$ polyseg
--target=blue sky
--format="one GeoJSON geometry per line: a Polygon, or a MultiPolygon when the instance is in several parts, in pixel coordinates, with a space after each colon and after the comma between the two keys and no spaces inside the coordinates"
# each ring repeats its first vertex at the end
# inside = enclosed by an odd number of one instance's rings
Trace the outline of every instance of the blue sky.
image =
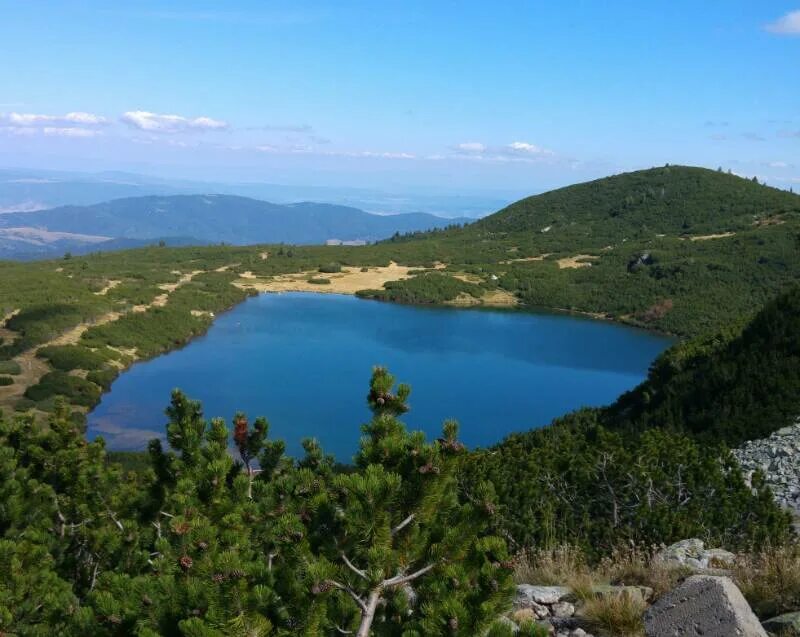
{"type": "Polygon", "coordinates": [[[172,177],[226,180],[256,180],[294,184],[477,191],[532,192],[620,171],[668,163],[720,166],[785,187],[800,187],[800,2],[733,0],[609,1],[381,2],[49,2],[0,0],[0,165],[83,170],[128,170],[172,177]]]}

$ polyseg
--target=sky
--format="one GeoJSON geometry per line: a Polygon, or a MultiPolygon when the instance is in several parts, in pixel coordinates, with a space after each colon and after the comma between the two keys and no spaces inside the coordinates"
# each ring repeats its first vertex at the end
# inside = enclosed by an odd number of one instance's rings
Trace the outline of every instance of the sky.
{"type": "Polygon", "coordinates": [[[425,188],[449,192],[534,192],[619,172],[669,163],[722,167],[781,187],[800,186],[800,0],[743,0],[475,1],[413,0],[349,1],[103,2],[0,1],[0,166],[81,170],[123,170],[174,178],[403,189],[425,188]]]}

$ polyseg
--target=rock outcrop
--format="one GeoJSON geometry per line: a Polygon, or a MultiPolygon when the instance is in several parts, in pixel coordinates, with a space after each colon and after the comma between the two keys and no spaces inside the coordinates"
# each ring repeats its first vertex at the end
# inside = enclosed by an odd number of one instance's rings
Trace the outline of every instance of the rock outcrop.
{"type": "Polygon", "coordinates": [[[760,469],[765,475],[767,484],[771,489],[778,504],[789,509],[800,519],[800,419],[795,424],[780,429],[767,438],[758,440],[749,441],[733,452],[740,464],[745,477],[749,482],[754,472],[760,469]]]}
{"type": "Polygon", "coordinates": [[[657,555],[658,559],[676,566],[685,566],[695,570],[700,570],[726,568],[733,566],[736,555],[723,549],[706,549],[703,540],[692,538],[677,542],[661,550],[657,555]]]}
{"type": "Polygon", "coordinates": [[[714,637],[768,637],[766,633],[743,596],[732,580],[726,577],[703,575],[695,575],[688,578],[675,589],[659,598],[646,612],[644,618],[647,637],[686,637],[693,636],[714,637]]]}

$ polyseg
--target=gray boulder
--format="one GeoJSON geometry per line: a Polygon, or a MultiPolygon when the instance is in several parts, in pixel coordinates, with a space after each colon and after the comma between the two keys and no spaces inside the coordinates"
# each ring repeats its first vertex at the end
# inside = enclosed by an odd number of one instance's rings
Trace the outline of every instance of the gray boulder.
{"type": "Polygon", "coordinates": [[[718,548],[706,549],[702,540],[695,538],[678,541],[663,549],[658,553],[657,557],[664,562],[676,566],[685,566],[697,571],[712,568],[728,568],[734,565],[735,555],[728,551],[718,548]]]}
{"type": "Polygon", "coordinates": [[[554,604],[568,597],[571,593],[571,589],[567,587],[555,586],[538,586],[525,584],[517,585],[514,609],[527,608],[535,608],[534,604],[549,605],[554,604]]]}
{"type": "Polygon", "coordinates": [[[645,627],[647,637],[678,637],[691,636],[716,637],[767,637],[766,633],[736,585],[727,577],[703,575],[695,575],[688,578],[679,586],[659,599],[646,612],[644,617],[645,627]]]}
{"type": "Polygon", "coordinates": [[[769,632],[782,637],[800,637],[800,611],[797,612],[787,613],[763,622],[763,627],[769,632]]]}

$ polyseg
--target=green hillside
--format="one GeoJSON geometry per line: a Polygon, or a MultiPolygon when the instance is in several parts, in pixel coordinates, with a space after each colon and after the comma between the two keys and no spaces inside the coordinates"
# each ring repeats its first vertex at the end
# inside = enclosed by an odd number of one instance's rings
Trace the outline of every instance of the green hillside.
{"type": "Polygon", "coordinates": [[[696,235],[750,230],[756,224],[789,213],[800,213],[800,197],[734,175],[702,168],[679,166],[666,166],[608,177],[559,189],[521,200],[476,223],[471,230],[479,234],[495,233],[538,232],[544,235],[540,240],[541,244],[556,249],[595,245],[600,248],[626,239],[630,241],[653,238],[656,234],[679,235],[696,235]]]}
{"type": "Polygon", "coordinates": [[[760,438],[795,421],[800,409],[800,286],[767,305],[743,330],[732,330],[715,338],[687,342],[671,348],[655,363],[646,382],[605,409],[585,409],[565,416],[548,427],[513,435],[501,443],[475,455],[472,481],[489,480],[496,486],[502,510],[497,529],[521,546],[566,542],[580,544],[593,553],[607,551],[622,540],[648,544],[698,537],[728,546],[745,546],[786,536],[788,518],[777,511],[767,491],[752,492],[741,479],[724,445],[736,446],[746,440],[760,438]]]}
{"type": "MultiPolygon", "coordinates": [[[[497,285],[516,294],[525,305],[585,312],[686,336],[713,332],[742,317],[751,317],[755,310],[800,277],[800,196],[728,174],[700,168],[673,166],[623,174],[565,188],[525,199],[476,223],[460,229],[417,234],[393,240],[397,253],[448,262],[453,270],[466,270],[486,278],[497,277],[497,285]]],[[[390,299],[404,296],[398,288],[413,283],[400,283],[388,294],[378,290],[371,296],[390,299]]]]}

